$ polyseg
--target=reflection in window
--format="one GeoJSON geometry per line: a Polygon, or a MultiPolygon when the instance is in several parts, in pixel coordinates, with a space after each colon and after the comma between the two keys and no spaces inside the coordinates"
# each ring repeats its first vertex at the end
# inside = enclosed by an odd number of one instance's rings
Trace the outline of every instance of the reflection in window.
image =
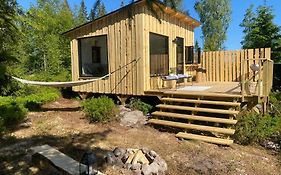
{"type": "Polygon", "coordinates": [[[108,74],[108,53],[107,42],[107,38],[104,34],[103,36],[98,36],[86,38],[79,39],[79,58],[80,76],[83,77],[100,77],[105,75],[108,74]]]}
{"type": "Polygon", "coordinates": [[[168,75],[169,73],[169,64],[168,45],[168,37],[152,33],[150,33],[149,38],[150,38],[149,42],[150,46],[150,74],[151,76],[168,75]]]}

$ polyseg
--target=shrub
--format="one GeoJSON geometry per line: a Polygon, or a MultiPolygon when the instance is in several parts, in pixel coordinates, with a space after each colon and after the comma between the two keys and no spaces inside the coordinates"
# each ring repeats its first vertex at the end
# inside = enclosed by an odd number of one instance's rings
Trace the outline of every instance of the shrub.
{"type": "Polygon", "coordinates": [[[106,122],[110,120],[115,114],[116,110],[116,107],[113,100],[105,96],[101,96],[103,97],[87,99],[83,102],[82,103],[83,108],[87,116],[90,120],[92,122],[106,122]]]}
{"type": "Polygon", "coordinates": [[[139,99],[132,99],[129,104],[129,108],[138,110],[142,111],[144,114],[144,115],[148,115],[146,114],[151,111],[152,107],[151,105],[144,102],[139,99]]]}
{"type": "Polygon", "coordinates": [[[25,107],[30,110],[35,110],[40,108],[41,106],[42,105],[49,102],[57,100],[60,96],[58,93],[51,92],[47,92],[45,93],[41,93],[29,95],[25,97],[19,97],[17,98],[17,102],[21,103],[25,107]]]}
{"type": "Polygon", "coordinates": [[[259,143],[263,141],[268,138],[275,137],[281,130],[280,125],[281,127],[281,117],[277,117],[271,116],[267,114],[263,116],[262,115],[258,115],[252,112],[250,112],[245,115],[238,118],[238,122],[239,121],[236,125],[236,131],[234,135],[234,137],[235,141],[241,144],[246,145],[250,144],[254,142],[259,143]]]}
{"type": "Polygon", "coordinates": [[[6,130],[6,128],[12,125],[14,125],[21,121],[25,118],[27,111],[27,110],[22,104],[15,102],[17,101],[10,97],[0,97],[0,132],[2,132],[6,130]]]}

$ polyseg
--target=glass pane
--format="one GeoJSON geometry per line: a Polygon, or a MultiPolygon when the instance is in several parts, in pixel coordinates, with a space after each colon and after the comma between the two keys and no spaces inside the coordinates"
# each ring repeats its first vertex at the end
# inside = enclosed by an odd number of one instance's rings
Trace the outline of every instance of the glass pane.
{"type": "Polygon", "coordinates": [[[150,74],[151,76],[168,75],[169,73],[169,66],[168,47],[168,37],[152,33],[150,33],[150,74]]]}
{"type": "Polygon", "coordinates": [[[79,54],[80,72],[80,76],[89,77],[100,77],[105,75],[108,74],[108,64],[107,37],[105,36],[98,36],[94,37],[91,37],[87,38],[79,39],[79,54]]]}

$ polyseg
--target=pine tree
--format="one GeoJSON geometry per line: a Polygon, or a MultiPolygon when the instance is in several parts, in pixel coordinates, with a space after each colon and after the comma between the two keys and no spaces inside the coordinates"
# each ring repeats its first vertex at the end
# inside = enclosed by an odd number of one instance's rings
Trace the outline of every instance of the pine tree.
{"type": "Polygon", "coordinates": [[[4,1],[0,1],[0,54],[0,95],[9,95],[13,90],[11,85],[10,76],[8,72],[8,64],[9,64],[17,59],[13,58],[11,46],[15,44],[17,40],[16,39],[17,33],[18,31],[15,25],[15,18],[17,14],[18,10],[17,4],[15,0],[8,0],[4,1]]]}
{"type": "Polygon", "coordinates": [[[84,0],[82,0],[80,6],[78,13],[78,25],[82,24],[86,22],[87,22],[87,18],[88,14],[87,16],[87,11],[84,0]]]}
{"type": "Polygon", "coordinates": [[[69,0],[64,0],[63,4],[63,8],[67,9],[67,10],[71,11],[70,8],[68,1],[69,0]]]}
{"type": "Polygon", "coordinates": [[[90,12],[89,17],[90,20],[93,20],[100,17],[105,15],[107,13],[106,10],[104,3],[100,0],[96,0],[96,1],[93,6],[90,12]]]}
{"type": "Polygon", "coordinates": [[[120,7],[124,7],[125,5],[124,1],[122,0],[120,4],[120,7]]]}
{"type": "Polygon", "coordinates": [[[180,0],[165,0],[162,2],[166,5],[178,10],[182,11],[182,2],[184,1],[180,0]]]}
{"type": "Polygon", "coordinates": [[[225,48],[224,47],[223,45],[226,39],[226,36],[227,30],[229,26],[231,13],[230,0],[203,0],[201,1],[200,1],[195,4],[195,8],[198,13],[200,18],[200,22],[202,23],[202,30],[204,42],[204,50],[209,51],[221,50],[225,48]]]}
{"type": "Polygon", "coordinates": [[[244,28],[243,33],[245,34],[241,43],[243,48],[245,49],[250,48],[262,48],[269,47],[273,50],[272,59],[273,59],[277,61],[281,61],[281,47],[280,42],[281,38],[280,31],[280,27],[273,23],[274,16],[271,8],[267,6],[259,6],[257,9],[256,13],[257,14],[253,13],[253,6],[251,6],[246,12],[243,21],[240,25],[240,26],[244,28]]]}

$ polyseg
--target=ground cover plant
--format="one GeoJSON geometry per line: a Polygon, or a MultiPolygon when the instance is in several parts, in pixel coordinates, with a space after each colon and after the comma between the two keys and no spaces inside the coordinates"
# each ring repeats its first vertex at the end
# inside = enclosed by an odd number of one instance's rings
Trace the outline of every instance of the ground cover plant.
{"type": "Polygon", "coordinates": [[[91,122],[107,122],[115,116],[117,108],[116,107],[113,100],[105,96],[100,96],[102,97],[88,99],[83,102],[82,103],[83,109],[90,121],[91,122]]]}
{"type": "Polygon", "coordinates": [[[236,131],[234,137],[236,142],[240,144],[246,145],[254,143],[261,143],[265,141],[266,140],[272,140],[272,141],[281,143],[281,126],[281,112],[280,114],[281,108],[281,93],[279,92],[272,92],[270,95],[270,107],[268,113],[264,114],[265,115],[254,113],[256,112],[250,111],[238,117],[238,122],[235,127],[236,131]]]}
{"type": "Polygon", "coordinates": [[[143,112],[145,114],[143,115],[147,115],[152,109],[152,106],[149,104],[144,102],[137,98],[133,98],[128,105],[129,107],[130,108],[134,110],[139,110],[143,112]]]}

